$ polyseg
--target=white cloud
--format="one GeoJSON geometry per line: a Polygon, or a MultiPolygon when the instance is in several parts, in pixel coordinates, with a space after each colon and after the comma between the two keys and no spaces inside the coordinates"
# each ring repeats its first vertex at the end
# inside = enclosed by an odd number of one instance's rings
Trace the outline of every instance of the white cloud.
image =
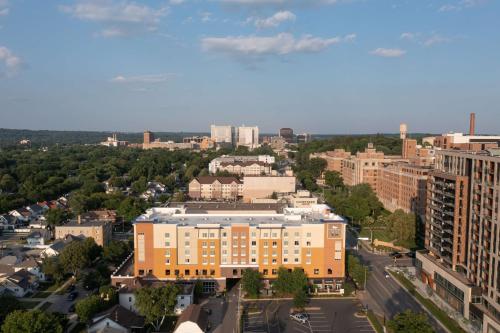
{"type": "Polygon", "coordinates": [[[165,6],[158,8],[154,8],[126,0],[122,1],[106,0],[99,1],[93,0],[82,0],[73,5],[68,5],[60,6],[61,11],[81,20],[100,23],[105,26],[100,35],[108,37],[126,35],[133,32],[140,31],[154,31],[161,20],[169,12],[169,8],[165,6]],[[119,29],[122,33],[117,33],[119,29]]]}
{"type": "Polygon", "coordinates": [[[401,49],[393,48],[378,48],[376,49],[371,51],[370,54],[382,57],[386,57],[390,58],[401,57],[406,54],[406,51],[401,49]]]}
{"type": "Polygon", "coordinates": [[[8,0],[0,0],[0,16],[6,16],[10,13],[9,4],[8,0]]]}
{"type": "Polygon", "coordinates": [[[172,5],[179,5],[184,3],[186,1],[184,0],[171,0],[168,2],[172,5]]]}
{"type": "Polygon", "coordinates": [[[482,5],[488,2],[488,0],[461,0],[453,4],[446,4],[442,6],[437,10],[440,12],[446,12],[459,11],[463,9],[471,8],[477,6],[482,5]]]}
{"type": "Polygon", "coordinates": [[[407,40],[414,40],[418,35],[418,33],[406,32],[405,32],[401,34],[400,39],[407,40]]]}
{"type": "Polygon", "coordinates": [[[437,44],[448,43],[452,41],[452,39],[448,37],[441,36],[441,35],[434,34],[422,42],[423,45],[427,47],[429,47],[437,44]]]}
{"type": "Polygon", "coordinates": [[[444,12],[457,11],[461,10],[461,7],[454,5],[448,4],[444,4],[446,5],[441,6],[438,11],[440,12],[444,12]]]}
{"type": "Polygon", "coordinates": [[[273,15],[267,18],[250,18],[249,20],[254,22],[255,26],[260,29],[267,28],[271,28],[279,26],[282,23],[288,21],[295,21],[296,19],[296,15],[290,11],[281,11],[277,12],[273,15]]]}
{"type": "Polygon", "coordinates": [[[299,38],[295,38],[291,33],[281,33],[277,35],[269,37],[249,36],[206,37],[202,39],[201,44],[203,50],[206,51],[222,53],[236,56],[257,57],[267,55],[285,55],[293,53],[311,53],[323,51],[330,46],[338,43],[352,41],[356,35],[349,35],[344,37],[322,38],[309,35],[305,35],[299,38]]]}
{"type": "Polygon", "coordinates": [[[212,14],[211,12],[200,12],[199,15],[201,17],[201,21],[204,23],[211,22],[215,21],[215,19],[213,19],[212,14]]]}
{"type": "Polygon", "coordinates": [[[149,75],[131,76],[127,76],[119,75],[111,79],[110,82],[117,83],[161,83],[166,81],[176,76],[175,74],[170,73],[168,74],[153,74],[149,75]]]}
{"type": "MultiPolygon", "coordinates": [[[[11,50],[4,46],[0,46],[0,63],[3,63],[6,69],[5,75],[10,76],[14,75],[18,71],[20,67],[22,62],[20,58],[11,51],[11,50]]],[[[0,73],[0,77],[2,75],[1,71],[0,73]]]]}

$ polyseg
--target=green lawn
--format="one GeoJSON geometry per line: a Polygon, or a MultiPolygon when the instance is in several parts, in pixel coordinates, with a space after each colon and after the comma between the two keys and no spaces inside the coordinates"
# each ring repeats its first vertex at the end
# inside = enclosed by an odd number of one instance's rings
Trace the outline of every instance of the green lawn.
{"type": "Polygon", "coordinates": [[[45,298],[51,295],[52,292],[48,291],[39,291],[35,293],[32,297],[33,298],[45,298]]]}
{"type": "Polygon", "coordinates": [[[390,271],[390,274],[395,278],[421,303],[432,313],[434,317],[440,321],[448,330],[454,333],[466,333],[458,324],[458,323],[447,315],[447,313],[442,310],[437,306],[430,300],[424,297],[419,293],[417,291],[414,285],[402,274],[398,274],[390,271]]]}
{"type": "Polygon", "coordinates": [[[28,310],[31,309],[32,309],[38,305],[39,303],[38,301],[34,301],[20,300],[20,303],[23,308],[28,310]]]}
{"type": "Polygon", "coordinates": [[[375,329],[377,333],[383,333],[384,331],[382,324],[380,322],[377,317],[373,312],[374,311],[369,310],[367,313],[367,316],[369,320],[375,329]]]}
{"type": "MultiPolygon", "coordinates": [[[[386,230],[373,230],[373,240],[377,239],[381,241],[389,242],[393,240],[388,231],[386,230]]],[[[366,228],[363,228],[359,234],[359,237],[367,237],[369,240],[371,237],[371,233],[370,229],[366,228]]]]}

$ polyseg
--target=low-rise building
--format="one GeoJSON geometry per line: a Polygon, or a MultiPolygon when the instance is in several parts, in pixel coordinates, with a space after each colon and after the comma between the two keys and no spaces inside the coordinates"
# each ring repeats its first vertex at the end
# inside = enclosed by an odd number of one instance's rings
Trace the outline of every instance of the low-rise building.
{"type": "Polygon", "coordinates": [[[92,333],[110,332],[119,333],[135,333],[148,332],[145,328],[145,321],[144,317],[140,316],[133,312],[119,305],[114,305],[113,307],[95,315],[89,324],[87,332],[92,333]]]}
{"type": "Polygon", "coordinates": [[[275,195],[288,195],[296,192],[296,178],[293,176],[245,176],[243,180],[242,192],[243,200],[246,202],[250,202],[254,199],[261,198],[269,198],[275,195]]]}
{"type": "Polygon", "coordinates": [[[227,172],[231,174],[247,176],[248,175],[258,176],[261,175],[267,175],[271,174],[271,169],[272,171],[271,165],[264,162],[258,161],[249,161],[245,162],[238,161],[234,162],[221,162],[220,167],[216,170],[219,172],[227,172]]]}
{"type": "Polygon", "coordinates": [[[175,333],[203,333],[208,331],[209,327],[208,314],[203,310],[201,306],[196,304],[191,304],[181,315],[178,319],[174,332],[175,333]]]}
{"type": "Polygon", "coordinates": [[[242,196],[242,189],[243,191],[242,183],[238,178],[234,177],[203,176],[194,178],[189,184],[189,197],[195,200],[236,200],[242,196]]]}
{"type": "Polygon", "coordinates": [[[26,238],[27,243],[27,247],[38,248],[44,248],[46,244],[46,243],[50,238],[50,234],[45,230],[41,230],[43,231],[36,231],[29,234],[26,238]]]}
{"type": "Polygon", "coordinates": [[[76,236],[91,237],[95,240],[96,244],[101,246],[105,246],[111,241],[112,233],[112,223],[107,221],[95,220],[94,219],[90,220],[82,218],[82,216],[78,216],[78,218],[60,226],[56,226],[55,231],[55,239],[63,239],[69,235],[76,236]]]}
{"type": "Polygon", "coordinates": [[[221,164],[231,164],[240,163],[255,162],[259,162],[270,165],[275,163],[275,157],[268,155],[255,155],[241,156],[227,155],[223,155],[212,160],[209,164],[209,174],[216,174],[221,168],[221,164]]]}
{"type": "Polygon", "coordinates": [[[187,213],[185,209],[174,207],[163,207],[153,208],[137,218],[134,224],[134,275],[148,281],[202,281],[203,292],[208,293],[226,288],[226,278],[240,278],[244,270],[248,268],[258,270],[262,273],[266,283],[277,277],[278,268],[282,266],[290,269],[303,268],[311,282],[321,290],[341,293],[345,276],[345,222],[343,218],[332,213],[327,205],[316,205],[309,208],[284,208],[282,213],[251,213],[235,210],[222,213],[187,213]]]}

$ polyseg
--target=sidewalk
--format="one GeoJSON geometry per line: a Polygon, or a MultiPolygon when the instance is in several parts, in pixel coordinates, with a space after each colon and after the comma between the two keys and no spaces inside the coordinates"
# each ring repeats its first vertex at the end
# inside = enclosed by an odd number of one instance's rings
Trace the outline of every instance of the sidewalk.
{"type": "Polygon", "coordinates": [[[48,296],[42,299],[42,301],[33,309],[38,309],[44,304],[48,302],[49,302],[50,299],[53,298],[54,294],[56,294],[67,287],[70,284],[75,280],[73,278],[69,278],[65,283],[55,290],[48,296]]]}

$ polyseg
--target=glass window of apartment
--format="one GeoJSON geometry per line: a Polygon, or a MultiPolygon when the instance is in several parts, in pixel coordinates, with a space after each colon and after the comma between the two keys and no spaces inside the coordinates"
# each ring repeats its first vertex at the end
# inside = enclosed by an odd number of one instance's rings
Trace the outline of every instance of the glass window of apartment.
{"type": "Polygon", "coordinates": [[[284,242],[284,246],[288,246],[288,241],[285,240],[284,242]]]}
{"type": "Polygon", "coordinates": [[[256,255],[256,250],[254,249],[252,249],[251,252],[252,255],[256,255]]]}
{"type": "Polygon", "coordinates": [[[202,233],[202,236],[203,238],[207,238],[208,234],[206,233],[202,233]]]}
{"type": "Polygon", "coordinates": [[[299,242],[297,239],[295,242],[294,240],[294,245],[297,246],[299,246],[299,242]]]}
{"type": "Polygon", "coordinates": [[[256,258],[251,258],[251,262],[254,263],[256,263],[256,258]]]}
{"type": "Polygon", "coordinates": [[[251,246],[256,246],[256,241],[251,241],[251,246]]]}
{"type": "Polygon", "coordinates": [[[264,269],[263,271],[263,275],[268,275],[268,269],[264,269]]]}
{"type": "Polygon", "coordinates": [[[286,249],[282,252],[286,255],[288,254],[288,249],[286,249]]]}
{"type": "Polygon", "coordinates": [[[164,236],[166,238],[170,238],[170,234],[169,233],[165,233],[164,236]]]}
{"type": "Polygon", "coordinates": [[[299,250],[297,249],[295,249],[294,252],[295,255],[298,255],[299,254],[299,250]]]}
{"type": "Polygon", "coordinates": [[[275,241],[273,241],[272,244],[273,247],[277,247],[277,242],[275,241]]]}
{"type": "Polygon", "coordinates": [[[227,237],[227,232],[223,232],[222,235],[222,237],[227,237]]]}
{"type": "Polygon", "coordinates": [[[207,247],[207,242],[205,241],[202,242],[202,247],[207,247]]]}
{"type": "Polygon", "coordinates": [[[185,269],[184,275],[189,276],[190,274],[190,270],[189,269],[185,269]]]}
{"type": "Polygon", "coordinates": [[[295,237],[299,237],[300,235],[300,233],[298,232],[296,232],[294,233],[295,237]]]}
{"type": "Polygon", "coordinates": [[[214,238],[215,236],[215,234],[214,233],[210,233],[210,238],[214,238]]]}
{"type": "Polygon", "coordinates": [[[233,256],[235,257],[239,255],[238,254],[237,252],[233,252],[233,256]]]}
{"type": "Polygon", "coordinates": [[[210,255],[212,256],[215,255],[215,250],[211,249],[210,251],[210,255]]]}
{"type": "Polygon", "coordinates": [[[268,241],[264,241],[263,244],[264,248],[268,247],[268,241]]]}
{"type": "Polygon", "coordinates": [[[264,233],[263,236],[264,238],[268,238],[268,233],[264,233]]]}
{"type": "Polygon", "coordinates": [[[185,261],[186,263],[190,263],[190,259],[188,258],[186,258],[185,261]]]}
{"type": "Polygon", "coordinates": [[[275,250],[272,251],[272,255],[273,257],[277,256],[277,251],[275,250]]]}
{"type": "Polygon", "coordinates": [[[210,259],[210,263],[213,264],[215,263],[215,258],[211,257],[210,259]]]}
{"type": "Polygon", "coordinates": [[[166,258],[165,260],[165,264],[170,264],[170,258],[166,258]]]}
{"type": "Polygon", "coordinates": [[[166,249],[165,252],[165,256],[169,257],[171,254],[171,253],[170,249],[166,249]]]}
{"type": "Polygon", "coordinates": [[[215,242],[214,241],[210,241],[210,246],[211,248],[215,247],[215,242]]]}
{"type": "Polygon", "coordinates": [[[222,254],[225,255],[227,255],[227,250],[223,249],[225,250],[222,250],[222,254]]]}
{"type": "Polygon", "coordinates": [[[208,263],[208,259],[207,258],[203,258],[202,261],[202,263],[206,265],[208,263]]]}
{"type": "Polygon", "coordinates": [[[263,259],[263,264],[266,264],[264,265],[268,264],[268,259],[266,258],[263,259]]]}
{"type": "Polygon", "coordinates": [[[307,247],[311,246],[311,242],[309,241],[307,241],[306,244],[306,246],[309,246],[307,247]]]}
{"type": "Polygon", "coordinates": [[[187,238],[191,237],[190,236],[190,233],[189,232],[185,232],[184,236],[187,238]]]}
{"type": "Polygon", "coordinates": [[[202,250],[202,255],[205,256],[207,255],[207,250],[205,249],[202,250]]]}
{"type": "Polygon", "coordinates": [[[233,233],[233,238],[238,238],[238,233],[236,232],[233,233]]]}
{"type": "Polygon", "coordinates": [[[277,259],[272,259],[272,263],[275,264],[277,263],[277,259]]]}
{"type": "Polygon", "coordinates": [[[240,237],[242,238],[246,238],[246,232],[241,232],[240,237]]]}
{"type": "Polygon", "coordinates": [[[306,258],[306,264],[311,264],[311,258],[306,258]]]}
{"type": "Polygon", "coordinates": [[[277,269],[272,269],[272,275],[276,275],[277,273],[277,269]]]}
{"type": "Polygon", "coordinates": [[[268,249],[264,249],[264,250],[263,253],[264,251],[264,256],[268,256],[268,249]]]}
{"type": "Polygon", "coordinates": [[[165,275],[169,276],[171,273],[172,272],[168,269],[166,270],[165,271],[165,275]]]}
{"type": "Polygon", "coordinates": [[[288,237],[288,233],[286,230],[283,235],[284,238],[287,238],[288,237]]]}
{"type": "Polygon", "coordinates": [[[190,246],[190,241],[185,241],[185,246],[190,246]]]}
{"type": "Polygon", "coordinates": [[[275,233],[272,233],[272,238],[277,238],[277,233],[273,232],[275,233]]]}
{"type": "Polygon", "coordinates": [[[312,254],[311,249],[307,249],[306,251],[306,255],[309,256],[311,256],[311,252],[312,254]]]}
{"type": "Polygon", "coordinates": [[[227,264],[227,259],[228,258],[224,257],[222,259],[222,264],[227,264]]]}
{"type": "Polygon", "coordinates": [[[222,241],[222,246],[225,247],[227,246],[227,241],[222,241]]]}
{"type": "Polygon", "coordinates": [[[297,263],[299,262],[299,258],[294,258],[294,262],[297,263]]]}
{"type": "Polygon", "coordinates": [[[185,255],[188,256],[190,255],[190,249],[185,249],[185,255]]]}
{"type": "Polygon", "coordinates": [[[288,261],[288,258],[284,258],[283,261],[285,263],[289,262],[288,261]]]}
{"type": "Polygon", "coordinates": [[[311,232],[308,232],[306,235],[306,237],[310,238],[311,236],[311,232]]]}
{"type": "Polygon", "coordinates": [[[165,241],[165,246],[168,247],[170,246],[170,241],[165,241]]]}
{"type": "Polygon", "coordinates": [[[319,274],[319,269],[314,269],[314,274],[317,275],[319,274]]]}

